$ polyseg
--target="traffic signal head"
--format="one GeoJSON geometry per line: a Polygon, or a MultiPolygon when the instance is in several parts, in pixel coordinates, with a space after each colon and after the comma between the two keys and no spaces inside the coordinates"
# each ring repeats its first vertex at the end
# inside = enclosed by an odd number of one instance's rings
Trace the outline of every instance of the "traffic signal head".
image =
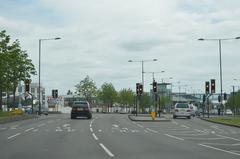
{"type": "Polygon", "coordinates": [[[54,98],[58,98],[58,90],[52,90],[52,97],[54,98]]]}
{"type": "Polygon", "coordinates": [[[227,95],[228,94],[224,93],[224,100],[227,100],[227,95]]]}
{"type": "Polygon", "coordinates": [[[25,92],[29,92],[30,90],[30,81],[31,80],[27,79],[25,81],[25,92]]]}
{"type": "Polygon", "coordinates": [[[153,92],[156,93],[157,91],[157,82],[154,81],[153,84],[153,92]]]}
{"type": "Polygon", "coordinates": [[[139,87],[140,83],[136,83],[136,94],[139,95],[139,87]]]}
{"type": "Polygon", "coordinates": [[[142,95],[143,93],[143,85],[141,83],[139,86],[139,95],[142,95]]]}
{"type": "Polygon", "coordinates": [[[205,93],[208,94],[209,94],[209,81],[206,81],[205,84],[205,93]]]}
{"type": "Polygon", "coordinates": [[[215,93],[215,79],[211,79],[211,93],[215,93]]]}

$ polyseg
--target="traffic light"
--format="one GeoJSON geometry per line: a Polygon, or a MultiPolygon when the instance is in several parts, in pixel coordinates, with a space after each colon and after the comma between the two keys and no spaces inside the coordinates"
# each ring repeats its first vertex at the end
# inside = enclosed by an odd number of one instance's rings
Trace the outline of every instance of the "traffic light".
{"type": "Polygon", "coordinates": [[[25,92],[29,92],[30,90],[30,81],[31,80],[27,79],[25,81],[25,92]]]}
{"type": "Polygon", "coordinates": [[[209,94],[209,81],[206,81],[205,84],[205,93],[208,94],[209,94]]]}
{"type": "Polygon", "coordinates": [[[154,81],[153,84],[153,92],[156,93],[157,91],[157,82],[154,81]]]}
{"type": "Polygon", "coordinates": [[[58,90],[52,90],[52,97],[54,98],[58,98],[58,90]]]}
{"type": "Polygon", "coordinates": [[[139,86],[139,95],[142,95],[143,93],[143,85],[141,83],[139,86]]]}
{"type": "Polygon", "coordinates": [[[227,100],[227,95],[228,94],[224,93],[224,100],[227,100]]]}
{"type": "Polygon", "coordinates": [[[215,93],[215,79],[211,79],[211,93],[215,93]]]}
{"type": "Polygon", "coordinates": [[[139,95],[139,87],[140,83],[136,83],[136,94],[139,95]]]}

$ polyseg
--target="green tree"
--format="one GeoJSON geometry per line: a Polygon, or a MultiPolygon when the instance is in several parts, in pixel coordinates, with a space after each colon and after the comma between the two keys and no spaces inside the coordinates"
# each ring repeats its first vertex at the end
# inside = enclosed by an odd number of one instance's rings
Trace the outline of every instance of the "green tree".
{"type": "Polygon", "coordinates": [[[134,105],[134,92],[130,89],[123,89],[119,91],[118,96],[118,103],[122,105],[120,106],[122,106],[126,108],[127,106],[130,110],[130,107],[134,105]]]}
{"type": "MultiPolygon", "coordinates": [[[[101,102],[108,105],[108,108],[110,107],[109,106],[113,106],[114,102],[118,101],[117,100],[117,92],[112,84],[113,83],[104,83],[101,87],[98,92],[98,97],[100,101],[101,99],[101,102]]],[[[109,109],[107,110],[109,111],[109,109]]]]}
{"type": "Polygon", "coordinates": [[[83,80],[79,82],[80,83],[76,85],[75,84],[76,90],[81,97],[82,95],[85,99],[87,101],[91,103],[92,103],[93,97],[95,97],[97,93],[97,88],[95,82],[87,75],[83,80]]]}
{"type": "Polygon", "coordinates": [[[231,109],[233,111],[235,111],[235,107],[237,110],[236,114],[237,112],[239,115],[240,105],[240,91],[236,92],[235,92],[233,97],[233,94],[229,97],[226,104],[226,108],[231,109]]]}
{"type": "Polygon", "coordinates": [[[142,96],[139,98],[141,98],[140,101],[140,108],[142,111],[143,113],[145,110],[145,108],[149,108],[153,103],[152,104],[152,99],[150,95],[149,94],[149,93],[144,92],[142,96]]]}

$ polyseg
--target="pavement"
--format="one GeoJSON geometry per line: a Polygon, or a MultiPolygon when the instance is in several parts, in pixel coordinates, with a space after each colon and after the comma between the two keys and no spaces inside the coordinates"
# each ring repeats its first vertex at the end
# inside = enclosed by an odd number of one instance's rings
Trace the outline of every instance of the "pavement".
{"type": "Polygon", "coordinates": [[[21,159],[50,159],[77,159],[81,158],[86,159],[106,159],[110,158],[123,159],[154,159],[158,158],[167,159],[210,159],[214,158],[221,159],[239,159],[240,155],[240,128],[231,127],[207,122],[197,118],[189,119],[173,119],[168,122],[141,122],[131,121],[126,114],[93,114],[93,119],[89,120],[85,119],[80,119],[70,120],[70,114],[49,114],[51,115],[39,117],[35,119],[18,121],[4,124],[0,124],[0,159],[12,159],[16,158],[21,159]]]}

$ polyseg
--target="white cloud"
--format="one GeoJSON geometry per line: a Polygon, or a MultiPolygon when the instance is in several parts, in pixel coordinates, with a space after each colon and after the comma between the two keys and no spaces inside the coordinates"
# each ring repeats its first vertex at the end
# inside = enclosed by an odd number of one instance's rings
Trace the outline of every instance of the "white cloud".
{"type": "MultiPolygon", "coordinates": [[[[38,39],[58,36],[62,38],[60,41],[44,41],[42,48],[42,77],[44,85],[48,88],[48,94],[52,88],[59,88],[61,93],[65,93],[68,89],[73,88],[76,83],[88,74],[96,81],[99,87],[104,82],[113,82],[117,89],[125,87],[130,87],[134,89],[135,83],[141,81],[141,63],[127,63],[129,59],[137,60],[157,58],[159,62],[149,63],[145,64],[145,71],[158,71],[165,70],[164,74],[156,74],[156,78],[159,82],[163,78],[173,77],[173,82],[189,83],[195,90],[199,89],[203,90],[204,82],[212,78],[216,78],[219,82],[219,68],[218,43],[209,41],[197,41],[198,38],[220,38],[240,36],[238,32],[240,24],[238,18],[240,15],[239,7],[240,3],[236,0],[230,2],[226,0],[203,0],[199,1],[187,0],[174,0],[170,1],[164,0],[118,0],[113,1],[107,0],[90,0],[86,1],[82,0],[41,0],[28,12],[34,14],[21,16],[20,12],[18,16],[12,15],[0,14],[0,24],[13,38],[17,38],[21,41],[23,48],[27,50],[35,65],[38,66],[38,39]],[[47,11],[42,15],[41,10],[47,11]],[[41,9],[33,10],[37,7],[41,7],[41,9]]],[[[228,91],[233,78],[240,78],[238,71],[240,65],[237,60],[240,58],[238,45],[240,41],[225,41],[223,44],[223,65],[224,89],[228,91]]],[[[145,74],[146,91],[150,88],[149,84],[152,79],[151,74],[145,74]]]]}

